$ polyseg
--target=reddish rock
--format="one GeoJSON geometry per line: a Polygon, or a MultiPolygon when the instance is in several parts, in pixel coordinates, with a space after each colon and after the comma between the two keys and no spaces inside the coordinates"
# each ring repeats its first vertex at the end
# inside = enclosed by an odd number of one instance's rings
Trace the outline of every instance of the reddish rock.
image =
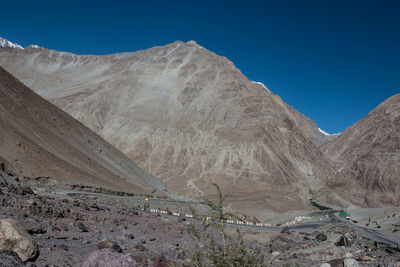
{"type": "Polygon", "coordinates": [[[164,256],[156,256],[154,260],[154,267],[168,267],[169,265],[168,261],[166,260],[164,256]]]}
{"type": "Polygon", "coordinates": [[[107,267],[105,266],[131,267],[140,266],[137,262],[130,257],[126,255],[118,253],[109,249],[104,249],[102,250],[97,250],[91,253],[84,263],[83,262],[82,267],[95,267],[102,266],[107,267]]]}
{"type": "Polygon", "coordinates": [[[55,225],[55,229],[59,231],[68,231],[68,227],[64,224],[60,223],[58,223],[55,225]]]}
{"type": "Polygon", "coordinates": [[[69,250],[68,246],[64,245],[65,244],[61,244],[57,246],[59,248],[65,251],[69,251],[69,250]]]}
{"type": "Polygon", "coordinates": [[[333,259],[335,260],[331,260],[328,262],[331,266],[332,267],[343,267],[344,265],[344,263],[343,259],[333,259]]]}
{"type": "Polygon", "coordinates": [[[31,195],[35,194],[33,190],[29,187],[25,187],[23,190],[23,194],[27,194],[31,195]]]}

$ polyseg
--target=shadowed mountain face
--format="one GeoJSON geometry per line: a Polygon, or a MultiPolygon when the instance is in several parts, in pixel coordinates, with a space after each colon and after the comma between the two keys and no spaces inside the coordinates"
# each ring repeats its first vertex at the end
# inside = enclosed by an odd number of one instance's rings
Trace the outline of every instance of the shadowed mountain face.
{"type": "Polygon", "coordinates": [[[259,216],[258,210],[282,211],[305,208],[305,201],[321,187],[333,170],[315,144],[324,144],[329,138],[321,134],[313,122],[286,104],[262,85],[250,81],[227,59],[202,48],[194,42],[175,42],[166,46],[153,48],[133,53],[126,53],[103,56],[82,56],[34,47],[22,49],[0,48],[0,64],[34,90],[100,135],[127,155],[142,168],[163,180],[168,187],[189,198],[207,198],[213,196],[212,183],[218,183],[228,195],[227,201],[230,207],[259,216]]]}
{"type": "Polygon", "coordinates": [[[162,190],[164,189],[162,182],[135,166],[127,157],[82,124],[32,91],[0,67],[0,161],[5,162],[6,168],[20,175],[32,177],[50,177],[65,183],[78,183],[93,184],[140,193],[146,193],[156,188],[162,190]]]}
{"type": "Polygon", "coordinates": [[[346,200],[359,205],[372,207],[384,204],[389,204],[400,205],[400,199],[400,93],[385,101],[372,111],[363,119],[345,131],[337,138],[323,147],[322,150],[326,157],[330,159],[335,166],[338,172],[328,185],[346,200]]]}

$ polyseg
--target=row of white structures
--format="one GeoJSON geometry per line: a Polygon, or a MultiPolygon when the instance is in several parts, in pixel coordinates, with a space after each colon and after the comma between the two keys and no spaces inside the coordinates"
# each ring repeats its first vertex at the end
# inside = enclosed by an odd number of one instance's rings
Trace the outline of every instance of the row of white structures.
{"type": "MultiPolygon", "coordinates": [[[[277,226],[277,224],[263,223],[257,223],[240,221],[228,220],[226,220],[226,223],[231,224],[245,225],[263,227],[268,227],[277,226]]],[[[306,216],[299,216],[294,218],[294,220],[286,222],[280,225],[287,226],[288,226],[296,224],[306,220],[310,220],[313,218],[306,216]]],[[[189,218],[193,218],[193,214],[181,214],[173,211],[172,215],[175,216],[183,216],[189,218]]],[[[169,212],[164,210],[154,209],[149,210],[153,213],[165,214],[169,214],[169,212]]],[[[211,217],[206,217],[206,221],[211,221],[211,217]]]]}
{"type": "Polygon", "coordinates": [[[296,224],[303,222],[301,221],[311,220],[312,218],[308,216],[297,216],[299,217],[295,217],[294,220],[286,222],[281,225],[286,226],[290,226],[296,224]]]}
{"type": "MultiPolygon", "coordinates": [[[[151,212],[154,213],[165,214],[169,214],[171,213],[170,212],[163,210],[154,209],[150,209],[151,212]]],[[[189,214],[182,215],[179,213],[174,212],[170,214],[172,214],[174,216],[183,216],[189,218],[193,218],[193,215],[189,214]]]]}

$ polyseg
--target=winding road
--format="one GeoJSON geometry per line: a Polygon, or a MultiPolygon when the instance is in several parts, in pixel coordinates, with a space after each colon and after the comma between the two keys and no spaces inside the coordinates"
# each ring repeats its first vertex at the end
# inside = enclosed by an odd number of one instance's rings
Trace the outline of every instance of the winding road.
{"type": "Polygon", "coordinates": [[[400,239],[392,234],[383,231],[360,226],[354,223],[342,218],[335,215],[335,213],[331,213],[333,214],[329,214],[330,218],[336,222],[337,223],[343,223],[348,225],[361,235],[371,240],[375,241],[379,243],[383,243],[396,248],[400,248],[400,239]]]}
{"type": "MultiPolygon", "coordinates": [[[[335,210],[331,209],[331,210],[313,212],[313,215],[323,217],[327,216],[330,219],[325,219],[321,221],[308,221],[288,226],[261,226],[231,223],[226,223],[229,225],[234,225],[244,229],[249,229],[257,231],[279,231],[286,227],[289,229],[297,230],[308,229],[315,229],[328,224],[342,224],[350,226],[358,233],[371,240],[388,245],[395,248],[400,248],[400,239],[392,234],[383,231],[360,226],[339,216],[340,210],[335,210]]],[[[80,195],[86,195],[102,197],[109,197],[111,196],[98,193],[82,192],[60,191],[58,192],[51,192],[58,195],[73,197],[80,195]]],[[[155,201],[171,203],[180,203],[190,205],[208,205],[203,202],[186,201],[182,200],[160,199],[151,198],[151,201],[155,201]]],[[[134,200],[143,200],[143,197],[138,197],[118,196],[118,198],[126,198],[134,200]]],[[[154,212],[137,208],[132,208],[137,211],[154,214],[154,212]]],[[[162,216],[177,217],[181,217],[182,215],[165,214],[157,213],[162,216]]],[[[196,218],[200,221],[203,218],[196,218]]],[[[186,217],[186,219],[192,219],[187,217],[186,217]]]]}

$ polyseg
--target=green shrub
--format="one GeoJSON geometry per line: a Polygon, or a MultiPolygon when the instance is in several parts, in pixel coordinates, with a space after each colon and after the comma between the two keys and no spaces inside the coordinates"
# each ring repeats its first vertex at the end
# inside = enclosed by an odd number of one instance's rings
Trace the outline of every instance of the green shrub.
{"type": "Polygon", "coordinates": [[[195,219],[189,227],[189,232],[198,244],[198,247],[193,250],[189,255],[191,264],[195,266],[267,266],[266,257],[259,247],[253,245],[243,240],[243,235],[237,227],[236,234],[232,235],[228,234],[226,230],[226,220],[235,218],[233,214],[224,212],[223,205],[224,198],[218,185],[214,184],[218,193],[218,201],[215,203],[208,201],[206,202],[212,211],[208,217],[212,218],[208,220],[204,216],[200,224],[195,222],[200,218],[194,209],[190,208],[195,219]]]}

